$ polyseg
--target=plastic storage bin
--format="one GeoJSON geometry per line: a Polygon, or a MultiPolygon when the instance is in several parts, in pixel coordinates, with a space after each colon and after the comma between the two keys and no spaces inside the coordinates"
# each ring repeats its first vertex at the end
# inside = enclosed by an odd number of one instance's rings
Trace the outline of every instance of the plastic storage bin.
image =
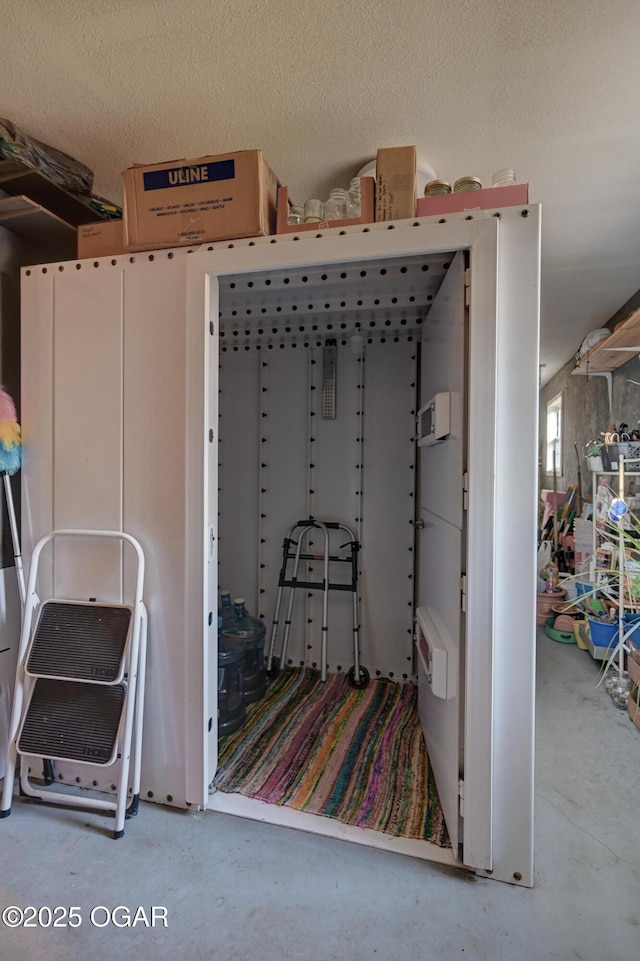
{"type": "Polygon", "coordinates": [[[594,648],[604,650],[612,654],[617,644],[618,638],[618,622],[614,623],[603,621],[588,617],[591,638],[594,648]]]}
{"type": "Polygon", "coordinates": [[[546,620],[545,629],[545,634],[553,640],[559,643],[571,644],[575,644],[577,643],[574,631],[569,632],[569,631],[558,630],[554,627],[556,618],[552,617],[546,620]]]}

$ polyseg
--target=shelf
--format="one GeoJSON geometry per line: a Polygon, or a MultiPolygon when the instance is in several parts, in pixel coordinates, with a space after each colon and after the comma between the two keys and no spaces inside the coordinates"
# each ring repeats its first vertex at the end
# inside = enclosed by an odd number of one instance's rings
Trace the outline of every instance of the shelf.
{"type": "Polygon", "coordinates": [[[73,227],[94,222],[100,219],[99,215],[87,205],[47,178],[37,170],[17,160],[0,160],[0,189],[11,196],[22,196],[27,197],[73,227]]]}
{"type": "Polygon", "coordinates": [[[53,250],[60,259],[72,259],[76,257],[77,239],[77,232],[75,228],[26,196],[0,198],[0,225],[38,246],[53,250]]]}
{"type": "Polygon", "coordinates": [[[622,366],[636,354],[640,354],[640,309],[632,312],[625,320],[621,322],[609,336],[600,341],[584,356],[577,363],[571,374],[604,373],[610,373],[622,366]]]}

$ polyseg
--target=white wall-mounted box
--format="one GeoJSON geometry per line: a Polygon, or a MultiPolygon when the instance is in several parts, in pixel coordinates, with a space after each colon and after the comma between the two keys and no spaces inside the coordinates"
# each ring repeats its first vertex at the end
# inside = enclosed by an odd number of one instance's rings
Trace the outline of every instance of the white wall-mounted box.
{"type": "Polygon", "coordinates": [[[451,412],[451,394],[447,391],[437,393],[437,394],[418,410],[417,416],[418,438],[418,446],[423,446],[444,440],[450,432],[451,412]]]}
{"type": "Polygon", "coordinates": [[[435,696],[446,700],[455,696],[457,684],[457,673],[455,665],[451,664],[449,657],[450,646],[447,642],[446,635],[436,624],[433,618],[424,607],[419,607],[416,612],[416,646],[418,658],[418,669],[419,683],[426,682],[435,696]]]}

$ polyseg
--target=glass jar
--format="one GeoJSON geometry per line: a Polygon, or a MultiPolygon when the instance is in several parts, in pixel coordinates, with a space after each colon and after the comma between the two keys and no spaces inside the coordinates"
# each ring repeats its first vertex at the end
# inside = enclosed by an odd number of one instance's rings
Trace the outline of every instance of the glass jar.
{"type": "Polygon", "coordinates": [[[497,187],[508,186],[516,183],[514,170],[511,168],[504,168],[494,172],[492,179],[492,186],[497,187]]]}
{"type": "Polygon", "coordinates": [[[346,201],[346,215],[348,219],[356,219],[362,217],[361,188],[361,179],[358,177],[351,179],[346,201]]]}
{"type": "Polygon", "coordinates": [[[330,192],[328,199],[324,205],[324,216],[326,221],[339,220],[344,219],[346,215],[347,197],[347,191],[341,188],[333,188],[330,192]]]}
{"type": "Polygon", "coordinates": [[[444,195],[451,193],[451,184],[446,181],[437,179],[427,182],[424,188],[424,196],[428,197],[444,195]]]}
{"type": "Polygon", "coordinates": [[[480,179],[472,176],[465,176],[456,180],[453,187],[453,192],[462,192],[482,189],[482,183],[480,179]]]}
{"type": "Polygon", "coordinates": [[[324,205],[321,200],[315,198],[306,200],[304,206],[304,223],[320,222],[324,220],[324,205]]]}
{"type": "Polygon", "coordinates": [[[304,209],[303,207],[291,205],[288,210],[287,223],[289,225],[298,225],[304,223],[304,209]]]}

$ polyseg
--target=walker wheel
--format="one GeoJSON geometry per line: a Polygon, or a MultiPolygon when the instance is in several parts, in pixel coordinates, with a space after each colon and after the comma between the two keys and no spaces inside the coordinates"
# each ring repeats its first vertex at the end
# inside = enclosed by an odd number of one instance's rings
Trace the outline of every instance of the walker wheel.
{"type": "Polygon", "coordinates": [[[265,670],[266,676],[270,679],[275,679],[279,673],[280,667],[279,658],[273,656],[272,661],[271,668],[265,670]]]}
{"type": "Polygon", "coordinates": [[[368,670],[361,665],[359,669],[359,678],[356,680],[355,671],[355,667],[351,667],[347,675],[348,682],[354,689],[363,689],[367,687],[370,677],[368,670]]]}

